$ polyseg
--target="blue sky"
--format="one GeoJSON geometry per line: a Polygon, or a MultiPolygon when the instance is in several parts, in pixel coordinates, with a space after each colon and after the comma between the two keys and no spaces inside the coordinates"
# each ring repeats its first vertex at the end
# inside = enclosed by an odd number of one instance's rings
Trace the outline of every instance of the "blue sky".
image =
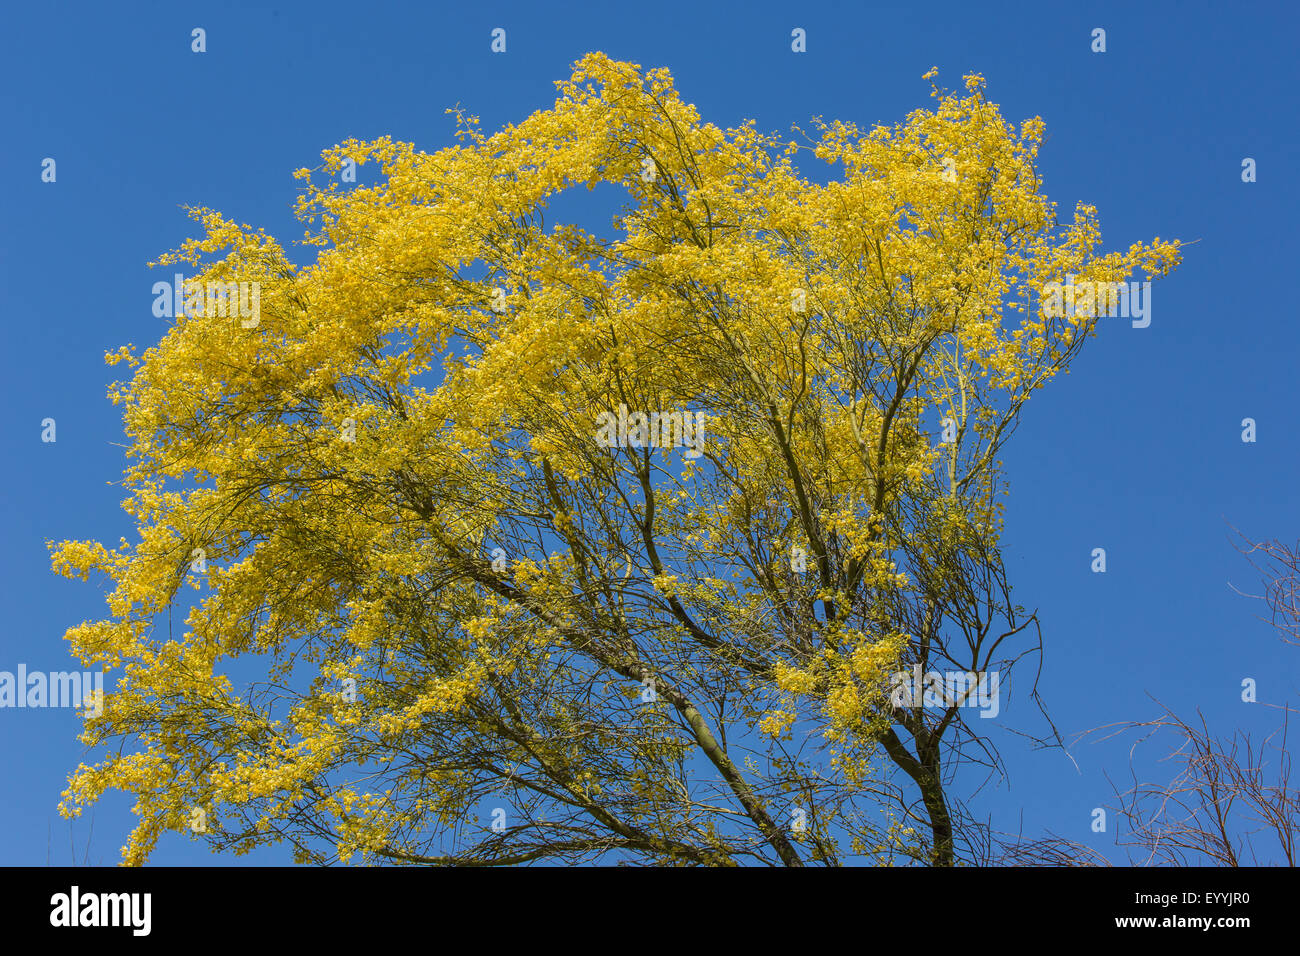
{"type": "MultiPolygon", "coordinates": [[[[1229,541],[1229,522],[1253,538],[1300,538],[1297,482],[1296,323],[1291,284],[1300,252],[1297,236],[1296,8],[1288,3],[902,4],[734,3],[409,5],[318,3],[23,4],[6,7],[0,36],[4,145],[0,153],[0,359],[3,429],[0,670],[72,670],[63,630],[105,611],[99,588],[52,575],[45,540],[133,536],[121,502],[122,423],[104,392],[117,373],[102,356],[128,341],[144,348],[167,327],[153,315],[149,262],[191,234],[181,204],[207,205],[288,241],[299,237],[292,172],[342,140],[387,135],[431,151],[452,143],[453,122],[443,111],[459,102],[489,130],[548,106],[573,60],[592,50],[673,72],[678,88],[709,122],[784,131],[815,116],[889,125],[931,102],[923,72],[935,65],[947,87],[978,71],[1010,121],[1040,114],[1048,126],[1041,162],[1045,191],[1066,215],[1080,199],[1097,205],[1107,251],[1157,236],[1192,241],[1180,270],[1155,286],[1150,328],[1104,320],[1071,372],[1035,397],[1005,457],[1012,485],[1004,544],[1016,600],[1041,612],[1046,650],[1040,691],[1063,736],[1157,712],[1149,694],[1187,715],[1200,707],[1215,731],[1271,729],[1277,712],[1240,701],[1241,679],[1255,677],[1261,702],[1284,703],[1300,692],[1300,655],[1281,644],[1229,582],[1249,591],[1257,578],[1229,541]],[[793,28],[807,30],[807,53],[790,52],[793,28]],[[494,27],[507,30],[507,53],[490,52],[494,27]],[[191,53],[192,28],[206,30],[207,53],[191,53]],[[1089,570],[1095,547],[1107,549],[1106,574],[1089,570]],[[1257,421],[1258,441],[1241,442],[1242,418],[1257,421]],[[57,182],[41,182],[43,158],[57,160],[57,182]],[[41,442],[42,419],[56,419],[57,442],[41,442]],[[1241,182],[1243,158],[1257,161],[1257,182],[1241,182]],[[1090,51],[1095,27],[1106,29],[1107,52],[1090,51]]],[[[72,827],[55,812],[67,775],[85,755],[71,710],[0,710],[0,864],[114,863],[132,825],[128,800],[114,795],[72,827]]],[[[1092,813],[1126,772],[1130,740],[1043,752],[999,731],[1009,778],[982,791],[972,807],[1002,829],[1057,833],[1107,849],[1114,835],[1091,833],[1092,813]]],[[[161,841],[153,862],[207,865],[236,862],[176,835],[161,841]]],[[[1014,730],[1041,730],[1036,709],[1014,688],[998,722],[1014,730]]],[[[266,850],[251,860],[282,863],[287,855],[266,850]]]]}

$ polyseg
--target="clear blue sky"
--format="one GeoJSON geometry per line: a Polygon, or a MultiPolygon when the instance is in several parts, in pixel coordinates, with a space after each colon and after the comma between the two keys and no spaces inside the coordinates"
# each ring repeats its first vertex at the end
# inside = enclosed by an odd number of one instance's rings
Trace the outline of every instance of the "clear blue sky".
{"type": "MultiPolygon", "coordinates": [[[[7,4],[0,33],[0,223],[3,428],[0,670],[72,670],[63,630],[106,611],[99,588],[50,573],[46,539],[134,537],[115,486],[123,467],[120,417],[103,393],[115,374],[102,355],[129,341],[147,347],[166,330],[153,313],[149,262],[191,233],[181,204],[207,205],[289,241],[302,236],[290,213],[297,167],[315,165],[321,149],[348,139],[388,135],[431,151],[453,142],[446,107],[459,103],[491,129],[549,105],[571,62],[590,50],[673,71],[678,87],[709,122],[783,130],[817,115],[868,124],[896,122],[930,101],[922,73],[935,64],[948,87],[977,71],[1009,120],[1042,115],[1049,135],[1040,160],[1047,194],[1068,212],[1079,199],[1097,205],[1107,250],[1157,236],[1193,240],[1181,269],[1156,286],[1150,328],[1106,321],[1072,371],[1035,398],[1006,458],[1012,482],[1005,545],[1018,602],[1040,609],[1047,651],[1040,690],[1063,735],[1156,713],[1148,693],[1187,714],[1200,706],[1215,730],[1271,728],[1275,712],[1240,702],[1241,679],[1255,677],[1261,701],[1284,703],[1300,691],[1300,651],[1283,647],[1228,582],[1248,589],[1256,578],[1228,541],[1228,521],[1255,537],[1300,538],[1296,400],[1297,126],[1296,5],[1289,3],[918,4],[798,3],[404,4],[319,1],[308,3],[7,4]],[[1089,571],[1094,547],[1107,549],[1107,574],[1089,571]],[[492,28],[507,29],[507,53],[490,52],[492,28]],[[807,53],[790,52],[792,28],[807,30],[807,53]],[[1241,419],[1257,420],[1258,442],[1241,442],[1241,419]],[[1258,182],[1241,182],[1242,158],[1257,160],[1258,182]],[[57,420],[57,443],[41,442],[41,419],[57,420]],[[191,53],[192,28],[206,29],[207,53],[191,53]],[[1090,52],[1094,27],[1107,30],[1107,52],[1090,52]],[[41,182],[43,158],[57,160],[57,182],[41,182]]],[[[113,795],[71,829],[55,812],[68,772],[85,757],[71,710],[0,710],[0,864],[89,861],[113,864],[132,824],[128,799],[113,795]]],[[[1074,765],[1061,751],[1038,751],[1000,731],[1010,781],[986,788],[972,806],[1004,829],[1047,830],[1109,848],[1113,834],[1092,835],[1090,814],[1127,770],[1127,744],[1078,746],[1074,765]]],[[[160,842],[155,863],[218,864],[201,845],[173,835],[160,842]]],[[[1003,705],[1000,726],[1033,732],[1043,725],[1019,685],[1003,705]]],[[[267,850],[250,859],[282,863],[287,855],[267,850]]]]}

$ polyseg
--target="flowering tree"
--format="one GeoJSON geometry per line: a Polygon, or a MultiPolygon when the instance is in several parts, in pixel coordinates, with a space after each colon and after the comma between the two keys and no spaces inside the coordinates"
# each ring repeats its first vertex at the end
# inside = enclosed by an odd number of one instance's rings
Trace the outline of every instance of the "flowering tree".
{"type": "Polygon", "coordinates": [[[300,267],[272,237],[196,209],[205,232],[162,260],[197,268],[196,284],[253,284],[259,315],[238,319],[188,307],[154,348],[110,355],[136,368],[132,382],[115,386],[135,459],[126,477],[138,543],[64,542],[53,549],[58,572],[111,578],[110,617],[68,631],[77,654],[122,672],[84,738],[108,755],[73,775],[63,811],[74,814],[111,786],[134,793],[139,823],[123,855],[142,863],[164,829],[197,833],[220,849],[289,841],[299,858],[501,865],[535,860],[776,865],[905,859],[949,865],[963,857],[959,805],[947,791],[952,767],[983,752],[956,698],[933,706],[898,696],[890,676],[909,669],[1005,670],[1035,621],[1012,604],[998,549],[1002,449],[1030,395],[1068,364],[1098,320],[1083,310],[1044,310],[1037,293],[1051,283],[1123,281],[1137,269],[1160,276],[1179,261],[1176,241],[1104,254],[1090,206],[1060,226],[1034,171],[1043,122],[1009,126],[975,77],[893,128],[822,124],[801,143],[703,123],[667,74],[591,54],[578,63],[551,108],[489,136],[462,114],[458,145],[429,155],[386,139],[328,149],[298,202],[316,260],[300,267]],[[610,237],[545,219],[552,199],[584,184],[626,197],[610,237]],[[375,185],[340,188],[339,171],[376,160],[383,171],[375,185]],[[182,636],[153,627],[195,587],[182,636]],[[836,171],[826,186],[804,179],[794,161],[810,154],[836,171]]]}

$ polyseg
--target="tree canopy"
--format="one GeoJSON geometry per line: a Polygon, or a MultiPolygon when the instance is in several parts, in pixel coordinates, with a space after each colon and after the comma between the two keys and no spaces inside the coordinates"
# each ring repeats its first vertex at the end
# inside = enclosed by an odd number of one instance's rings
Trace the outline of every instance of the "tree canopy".
{"type": "Polygon", "coordinates": [[[552,106],[491,135],[458,111],[458,144],[429,154],[390,139],[344,142],[299,176],[309,262],[296,264],[276,239],[203,208],[191,211],[203,232],[160,261],[191,266],[199,283],[255,283],[260,311],[255,324],[190,308],[152,348],[113,352],[135,375],[113,387],[131,444],[125,503],[140,540],[52,544],[54,568],[69,576],[107,575],[110,615],[67,632],[75,653],[120,678],[83,736],[104,758],[72,776],[63,811],[74,815],[110,787],[135,795],[138,822],[123,859],[143,863],[164,831],[179,830],[236,851],[287,840],[299,860],[501,865],[541,860],[727,865],[908,861],[948,864],[968,857],[950,770],[983,751],[960,706],[905,707],[890,698],[891,674],[908,669],[1007,670],[1037,625],[1012,599],[999,551],[1005,478],[999,456],[1031,395],[1066,367],[1103,318],[1043,308],[1044,286],[1166,274],[1179,261],[1179,243],[1159,240],[1103,255],[1095,209],[1082,204],[1061,224],[1035,169],[1044,122],[1007,123],[975,75],[892,127],[821,121],[794,139],[707,124],[677,93],[670,74],[591,54],[578,62],[552,106]],[[606,235],[546,218],[567,190],[616,189],[625,204],[606,235]],[[374,184],[342,184],[338,173],[353,163],[380,165],[374,184]],[[171,609],[188,610],[183,629],[167,627],[171,609]],[[822,185],[799,162],[829,166],[822,185]]]}

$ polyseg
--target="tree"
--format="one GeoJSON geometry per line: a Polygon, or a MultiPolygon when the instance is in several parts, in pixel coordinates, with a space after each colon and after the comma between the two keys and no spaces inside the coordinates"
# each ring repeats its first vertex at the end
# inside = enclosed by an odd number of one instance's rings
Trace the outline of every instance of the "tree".
{"type": "Polygon", "coordinates": [[[1031,394],[1067,365],[1097,323],[1098,308],[1050,309],[1037,296],[1046,285],[1121,282],[1138,269],[1161,276],[1179,261],[1178,243],[1159,241],[1103,256],[1094,209],[1082,205],[1062,228],[1034,170],[1043,122],[1005,123],[976,76],[893,128],[821,123],[800,142],[702,123],[667,74],[591,54],[580,61],[552,107],[488,137],[458,110],[459,145],[429,155],[387,139],[327,149],[297,204],[317,258],[299,267],[272,237],[198,208],[204,233],[160,261],[198,268],[185,313],[142,357],[126,346],[108,357],[137,369],[116,391],[136,460],[125,476],[140,542],[52,544],[58,572],[111,578],[110,617],[68,631],[82,659],[122,667],[121,680],[83,738],[110,756],[74,774],[62,808],[73,815],[111,786],[136,794],[139,820],[124,859],[143,862],[164,829],[196,830],[219,849],[288,841],[299,858],[502,865],[537,860],[799,865],[862,858],[951,864],[962,857],[960,807],[945,790],[954,763],[983,752],[957,698],[935,709],[898,701],[891,676],[910,667],[988,671],[1037,621],[1012,604],[998,549],[1002,450],[1031,394]],[[545,219],[557,196],[581,185],[626,199],[611,238],[545,219]],[[212,293],[251,286],[261,312],[239,322],[213,308],[212,293]],[[186,583],[200,590],[178,639],[158,626],[186,583]],[[377,183],[343,189],[329,179],[351,162],[381,164],[377,183]],[[823,186],[803,177],[794,159],[811,154],[840,175],[823,186]]]}
{"type": "MultiPolygon", "coordinates": [[[[1145,780],[1131,767],[1132,783],[1125,790],[1115,786],[1116,844],[1126,852],[1128,865],[1191,866],[1296,865],[1300,828],[1300,790],[1291,781],[1292,762],[1288,737],[1291,706],[1273,704],[1283,711],[1281,724],[1257,744],[1248,732],[1237,729],[1230,738],[1214,734],[1201,711],[1190,721],[1163,704],[1159,717],[1110,725],[1080,735],[1079,740],[1104,731],[1106,740],[1125,734],[1137,734],[1131,753],[1150,740],[1173,738],[1164,760],[1178,769],[1166,783],[1145,780]]],[[[1262,575],[1264,594],[1247,596],[1264,602],[1270,611],[1268,620],[1284,642],[1300,646],[1300,544],[1291,547],[1278,540],[1253,542],[1238,533],[1246,547],[1238,547],[1262,575]]],[[[1025,841],[1017,835],[992,840],[985,849],[990,860],[1009,865],[1106,865],[1110,863],[1098,850],[1050,833],[1041,839],[1025,841]]]]}
{"type": "MultiPolygon", "coordinates": [[[[1300,861],[1300,790],[1291,780],[1292,759],[1289,748],[1290,706],[1281,705],[1282,723],[1257,744],[1246,731],[1237,730],[1228,738],[1212,733],[1202,713],[1189,722],[1166,707],[1156,719],[1122,725],[1111,734],[1138,730],[1142,741],[1161,735],[1174,737],[1168,758],[1180,769],[1169,783],[1156,783],[1139,779],[1135,773],[1130,787],[1116,792],[1121,829],[1116,838],[1134,862],[1144,865],[1187,866],[1297,865],[1300,861]]],[[[1269,611],[1268,621],[1284,642],[1300,647],[1300,544],[1289,546],[1279,540],[1253,542],[1241,536],[1245,546],[1239,548],[1262,575],[1263,595],[1248,595],[1265,603],[1269,611]]]]}

